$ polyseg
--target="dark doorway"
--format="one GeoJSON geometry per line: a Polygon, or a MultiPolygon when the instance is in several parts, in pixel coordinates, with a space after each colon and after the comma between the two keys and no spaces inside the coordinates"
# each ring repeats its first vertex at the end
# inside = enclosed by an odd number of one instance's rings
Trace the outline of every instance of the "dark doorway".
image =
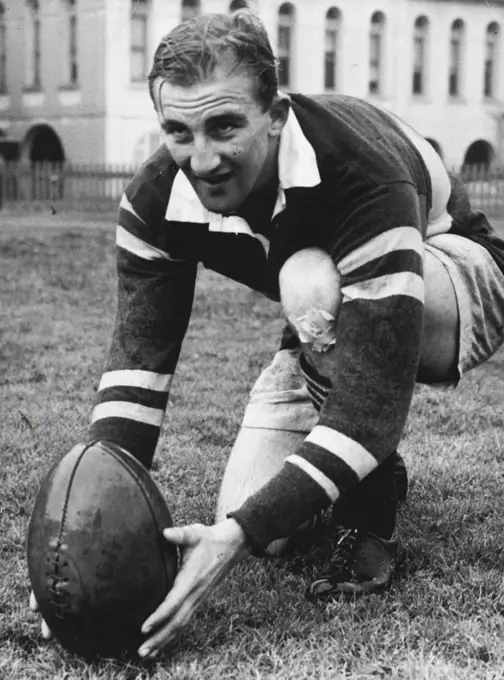
{"type": "Polygon", "coordinates": [[[65,156],[62,144],[60,139],[56,132],[48,125],[37,125],[30,129],[26,136],[25,145],[29,161],[33,163],[49,162],[54,163],[61,163],[65,161],[65,156]]]}

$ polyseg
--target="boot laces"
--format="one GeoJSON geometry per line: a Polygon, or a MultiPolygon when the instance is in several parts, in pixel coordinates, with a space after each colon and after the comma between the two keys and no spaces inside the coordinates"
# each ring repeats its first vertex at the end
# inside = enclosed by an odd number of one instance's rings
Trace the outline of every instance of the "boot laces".
{"type": "Polygon", "coordinates": [[[353,528],[340,527],[337,531],[337,539],[333,555],[328,564],[328,568],[326,572],[322,574],[322,578],[339,574],[352,574],[351,562],[357,542],[359,533],[359,529],[353,528]]]}

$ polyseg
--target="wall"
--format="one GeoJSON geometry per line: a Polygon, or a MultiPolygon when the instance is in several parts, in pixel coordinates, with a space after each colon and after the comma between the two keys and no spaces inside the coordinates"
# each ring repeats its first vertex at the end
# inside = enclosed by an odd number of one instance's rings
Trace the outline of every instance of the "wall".
{"type": "Polygon", "coordinates": [[[25,86],[25,3],[20,0],[8,3],[7,9],[8,73],[8,94],[0,99],[0,128],[8,132],[11,128],[18,137],[32,125],[43,124],[50,125],[62,140],[66,156],[74,162],[105,162],[104,115],[106,106],[104,73],[105,49],[105,34],[103,29],[105,16],[105,0],[78,0],[78,27],[79,83],[78,88],[69,88],[64,63],[67,57],[66,24],[63,0],[40,0],[41,38],[41,87],[39,92],[27,92],[25,86]]]}
{"type": "MultiPolygon", "coordinates": [[[[296,9],[296,30],[294,42],[292,90],[308,93],[322,92],[324,87],[324,37],[326,12],[332,5],[339,9],[343,17],[339,40],[337,91],[365,98],[397,113],[426,136],[438,141],[448,166],[460,166],[468,146],[479,138],[488,141],[504,160],[503,127],[504,78],[499,79],[499,89],[493,102],[483,99],[483,64],[486,26],[493,20],[501,25],[501,69],[504,77],[504,3],[500,0],[488,3],[483,0],[291,0],[296,9]],[[448,72],[450,25],[458,17],[465,19],[467,30],[467,48],[463,96],[455,100],[448,97],[448,72]],[[368,94],[369,63],[369,29],[371,17],[376,10],[386,15],[384,91],[380,97],[368,94]],[[420,97],[412,95],[413,25],[419,14],[429,17],[431,26],[427,93],[420,97]]],[[[0,97],[0,128],[21,138],[30,125],[44,123],[53,127],[62,140],[67,158],[76,163],[137,164],[158,145],[158,124],[147,90],[147,82],[131,83],[130,78],[131,0],[77,0],[79,36],[79,89],[62,88],[66,45],[63,0],[40,0],[42,15],[42,91],[37,93],[24,92],[24,0],[4,1],[7,11],[9,93],[0,97]]],[[[160,38],[180,21],[181,5],[180,0],[151,0],[148,48],[149,64],[160,38]]],[[[279,0],[253,0],[276,47],[279,0]]],[[[202,11],[228,11],[230,0],[201,0],[202,11]]]]}

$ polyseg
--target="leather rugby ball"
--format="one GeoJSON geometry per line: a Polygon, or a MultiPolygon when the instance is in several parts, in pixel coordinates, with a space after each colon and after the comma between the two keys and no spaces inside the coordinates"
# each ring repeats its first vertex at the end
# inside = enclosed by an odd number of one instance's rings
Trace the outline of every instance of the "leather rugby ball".
{"type": "Polygon", "coordinates": [[[141,625],[163,600],[172,586],[177,572],[178,550],[162,536],[163,529],[172,526],[171,514],[159,489],[144,466],[120,447],[108,442],[95,442],[88,445],[76,446],[50,469],[38,493],[29,524],[27,542],[27,557],[29,578],[42,615],[57,640],[68,650],[87,657],[132,655],[142,642],[141,625]]]}

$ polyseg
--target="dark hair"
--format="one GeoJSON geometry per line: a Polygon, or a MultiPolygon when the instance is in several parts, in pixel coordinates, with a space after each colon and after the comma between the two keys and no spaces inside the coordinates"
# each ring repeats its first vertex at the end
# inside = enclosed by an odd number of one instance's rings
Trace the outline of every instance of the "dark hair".
{"type": "Polygon", "coordinates": [[[242,9],[229,14],[207,14],[182,22],[163,38],[156,50],[151,71],[148,78],[150,96],[155,106],[154,83],[159,77],[174,85],[189,86],[203,81],[210,76],[217,65],[221,54],[230,53],[236,58],[236,67],[245,64],[256,81],[256,97],[266,111],[269,108],[278,90],[277,63],[265,28],[257,14],[249,9],[242,9]]]}

